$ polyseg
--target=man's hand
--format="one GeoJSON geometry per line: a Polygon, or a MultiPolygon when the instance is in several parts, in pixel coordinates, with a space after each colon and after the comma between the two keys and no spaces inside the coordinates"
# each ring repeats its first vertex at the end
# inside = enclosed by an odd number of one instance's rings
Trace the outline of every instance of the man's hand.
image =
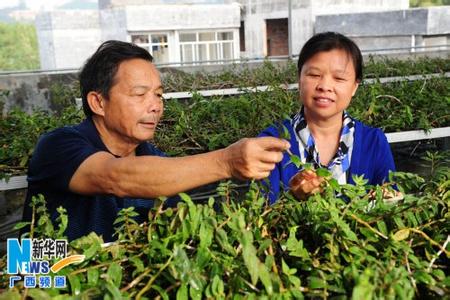
{"type": "Polygon", "coordinates": [[[240,179],[262,179],[268,177],[270,173],[275,167],[276,163],[280,162],[283,157],[283,151],[288,150],[291,144],[285,140],[273,137],[261,137],[259,138],[245,138],[240,140],[224,149],[224,162],[230,176],[240,179]]]}
{"type": "Polygon", "coordinates": [[[297,199],[302,200],[307,199],[305,198],[311,194],[317,193],[322,191],[321,185],[324,180],[324,178],[317,175],[315,171],[311,170],[302,170],[290,179],[289,184],[291,191],[297,199]]]}

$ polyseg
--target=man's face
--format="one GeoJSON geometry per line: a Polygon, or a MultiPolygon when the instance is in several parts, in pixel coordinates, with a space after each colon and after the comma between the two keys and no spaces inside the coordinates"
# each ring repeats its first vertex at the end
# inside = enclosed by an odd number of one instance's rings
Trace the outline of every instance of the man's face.
{"type": "Polygon", "coordinates": [[[104,102],[104,123],[109,132],[117,137],[124,142],[137,144],[153,138],[158,123],[163,113],[163,102],[162,97],[163,91],[159,74],[157,70],[153,64],[143,59],[132,59],[124,61],[120,64],[114,79],[114,82],[109,94],[109,99],[104,102]]]}
{"type": "Polygon", "coordinates": [[[358,86],[355,71],[352,60],[345,51],[338,49],[324,52],[319,52],[306,61],[302,68],[299,81],[300,95],[300,99],[304,105],[307,118],[313,118],[317,120],[327,121],[332,119],[341,120],[343,111],[349,106],[352,97],[355,93],[358,86]]]}

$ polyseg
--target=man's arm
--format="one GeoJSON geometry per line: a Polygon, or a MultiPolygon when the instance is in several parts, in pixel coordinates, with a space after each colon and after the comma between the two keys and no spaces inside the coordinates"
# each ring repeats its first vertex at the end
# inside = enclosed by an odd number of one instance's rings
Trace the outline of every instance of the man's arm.
{"type": "Polygon", "coordinates": [[[88,157],[77,169],[70,181],[69,188],[72,192],[89,195],[94,194],[111,194],[121,197],[125,196],[134,197],[152,198],[160,196],[170,196],[205,184],[232,177],[243,179],[259,179],[267,177],[277,162],[281,161],[283,151],[290,147],[287,141],[271,137],[256,138],[243,139],[226,148],[206,153],[191,156],[171,158],[152,156],[143,156],[116,158],[108,152],[99,152],[88,157]]]}

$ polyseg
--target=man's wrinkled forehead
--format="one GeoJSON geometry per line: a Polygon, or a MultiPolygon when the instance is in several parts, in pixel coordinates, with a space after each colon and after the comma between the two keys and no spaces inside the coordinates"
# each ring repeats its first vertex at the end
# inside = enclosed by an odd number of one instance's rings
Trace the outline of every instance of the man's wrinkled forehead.
{"type": "Polygon", "coordinates": [[[159,72],[156,67],[152,62],[141,59],[132,59],[130,60],[125,60],[119,64],[113,78],[112,87],[118,84],[124,84],[128,86],[128,88],[146,87],[146,86],[150,87],[154,89],[159,88],[162,86],[159,72]]]}

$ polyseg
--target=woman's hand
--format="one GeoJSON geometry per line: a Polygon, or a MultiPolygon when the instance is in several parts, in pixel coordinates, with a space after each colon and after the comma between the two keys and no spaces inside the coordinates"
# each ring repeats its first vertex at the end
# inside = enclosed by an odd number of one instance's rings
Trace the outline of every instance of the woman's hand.
{"type": "MultiPolygon", "coordinates": [[[[385,186],[381,186],[381,193],[384,203],[390,204],[394,204],[404,199],[404,194],[399,191],[397,191],[393,189],[389,189],[385,186]]],[[[375,199],[376,197],[376,190],[372,190],[367,194],[371,197],[369,198],[375,199]]]]}
{"type": "Polygon", "coordinates": [[[322,177],[318,176],[314,170],[301,170],[294,176],[290,179],[289,184],[291,191],[297,199],[302,200],[306,199],[308,195],[321,192],[322,190],[321,184],[326,180],[322,177]]]}

